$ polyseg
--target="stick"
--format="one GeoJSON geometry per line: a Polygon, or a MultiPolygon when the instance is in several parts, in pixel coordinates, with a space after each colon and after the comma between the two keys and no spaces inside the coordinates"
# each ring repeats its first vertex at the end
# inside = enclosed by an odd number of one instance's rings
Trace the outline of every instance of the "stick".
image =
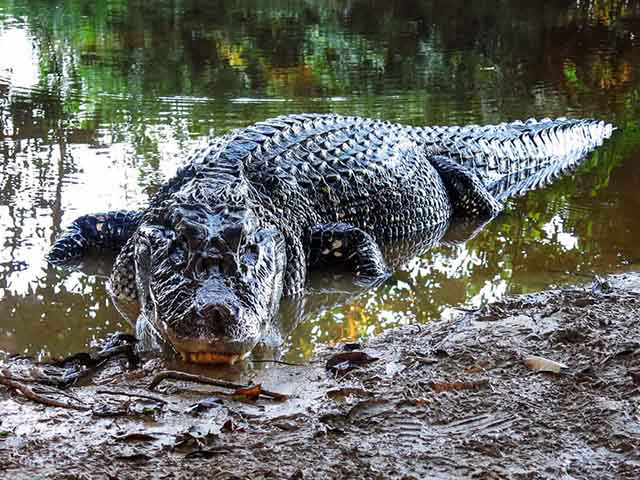
{"type": "MultiPolygon", "coordinates": [[[[203,384],[234,390],[247,388],[250,385],[243,385],[219,380],[215,380],[204,376],[189,374],[183,372],[173,371],[164,371],[156,375],[152,380],[148,387],[149,390],[153,391],[160,383],[166,379],[180,380],[203,384]]],[[[286,395],[261,389],[260,394],[278,401],[284,401],[288,399],[286,395]]]]}
{"type": "Polygon", "coordinates": [[[41,396],[35,393],[28,387],[12,380],[0,374],[0,384],[2,384],[18,391],[25,397],[35,402],[49,406],[86,411],[91,409],[89,407],[64,403],[56,400],[41,396]]]}
{"type": "Polygon", "coordinates": [[[119,391],[97,390],[96,393],[99,394],[110,395],[121,396],[125,396],[129,397],[146,399],[154,401],[160,403],[165,404],[169,403],[166,400],[147,395],[131,393],[119,391]]]}
{"type": "Polygon", "coordinates": [[[251,360],[252,363],[271,363],[284,365],[289,366],[299,366],[301,367],[306,365],[304,364],[298,363],[294,363],[278,360],[258,359],[260,360],[254,359],[251,360]]]}

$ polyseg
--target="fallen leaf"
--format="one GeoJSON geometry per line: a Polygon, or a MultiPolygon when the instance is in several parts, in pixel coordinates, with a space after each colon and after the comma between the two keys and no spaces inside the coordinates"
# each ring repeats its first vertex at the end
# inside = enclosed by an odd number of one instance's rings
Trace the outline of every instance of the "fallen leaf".
{"type": "Polygon", "coordinates": [[[233,393],[232,398],[235,400],[257,400],[261,393],[261,384],[256,385],[245,388],[239,388],[233,393]]]}
{"type": "Polygon", "coordinates": [[[369,397],[373,395],[372,393],[360,388],[350,387],[343,388],[330,390],[326,392],[326,396],[334,400],[343,400],[350,396],[361,397],[369,397]]]}
{"type": "Polygon", "coordinates": [[[232,420],[233,419],[228,418],[224,423],[221,428],[221,432],[228,433],[232,432],[236,430],[236,427],[232,420]]]}
{"type": "Polygon", "coordinates": [[[556,373],[560,373],[569,368],[565,365],[561,363],[538,356],[530,355],[525,358],[524,361],[525,365],[530,369],[535,371],[556,373]]]}
{"type": "Polygon", "coordinates": [[[119,435],[114,436],[115,439],[119,441],[153,441],[158,438],[151,434],[143,432],[132,432],[128,433],[124,433],[119,435]]]}
{"type": "Polygon", "coordinates": [[[378,360],[378,358],[372,357],[367,354],[367,353],[360,351],[340,353],[334,355],[328,359],[325,368],[330,371],[336,374],[344,374],[352,370],[369,364],[378,360]]]}
{"type": "Polygon", "coordinates": [[[438,363],[438,359],[431,357],[420,356],[416,356],[415,359],[418,363],[420,363],[424,365],[431,365],[437,363],[438,363]]]}
{"type": "Polygon", "coordinates": [[[430,386],[436,393],[440,393],[455,390],[457,391],[462,390],[477,390],[485,388],[489,385],[489,381],[486,378],[481,380],[471,381],[445,382],[431,382],[430,386]]]}
{"type": "Polygon", "coordinates": [[[384,399],[373,399],[360,402],[350,409],[346,416],[349,421],[367,419],[375,417],[389,412],[393,410],[393,408],[389,401],[384,399]]]}
{"type": "Polygon", "coordinates": [[[214,408],[218,407],[224,402],[220,399],[216,398],[207,398],[196,403],[190,406],[187,410],[188,413],[198,413],[214,408]]]}
{"type": "Polygon", "coordinates": [[[141,453],[131,453],[133,454],[120,455],[115,457],[116,460],[132,461],[134,462],[143,461],[147,461],[151,459],[148,455],[141,453]]]}
{"type": "Polygon", "coordinates": [[[200,458],[212,458],[212,457],[232,452],[233,447],[226,447],[213,447],[209,449],[196,450],[185,455],[185,459],[200,458]]]}
{"type": "Polygon", "coordinates": [[[194,446],[200,448],[208,445],[218,438],[217,434],[213,432],[210,425],[202,424],[192,426],[185,431],[178,434],[175,439],[174,448],[179,448],[181,449],[190,448],[194,446]]]}
{"type": "Polygon", "coordinates": [[[275,422],[271,425],[285,431],[295,431],[300,429],[300,426],[295,423],[291,422],[275,422]]]}

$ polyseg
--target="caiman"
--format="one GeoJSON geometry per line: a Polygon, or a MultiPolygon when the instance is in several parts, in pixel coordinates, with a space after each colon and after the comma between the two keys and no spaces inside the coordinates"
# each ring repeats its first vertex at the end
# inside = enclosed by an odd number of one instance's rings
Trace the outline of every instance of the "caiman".
{"type": "Polygon", "coordinates": [[[188,361],[199,363],[231,363],[248,355],[264,335],[283,297],[302,293],[308,270],[322,266],[347,268],[360,284],[375,285],[391,273],[380,246],[446,230],[453,220],[464,218],[486,221],[502,211],[504,199],[548,182],[557,173],[571,168],[612,133],[613,126],[596,120],[548,119],[483,126],[449,127],[412,127],[379,120],[329,114],[301,114],[269,119],[218,137],[191,156],[142,211],[115,211],[78,217],[55,243],[47,258],[57,264],[84,257],[94,249],[119,251],[110,278],[110,293],[118,309],[129,318],[138,317],[147,322],[188,361]]]}

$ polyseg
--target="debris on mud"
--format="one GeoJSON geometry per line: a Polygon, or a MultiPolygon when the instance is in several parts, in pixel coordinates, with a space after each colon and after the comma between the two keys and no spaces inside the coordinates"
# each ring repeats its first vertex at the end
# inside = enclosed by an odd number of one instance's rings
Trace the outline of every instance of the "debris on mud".
{"type": "Polygon", "coordinates": [[[561,373],[570,369],[567,366],[561,363],[541,357],[533,355],[528,355],[524,360],[525,365],[532,370],[542,372],[557,373],[561,373]]]}
{"type": "Polygon", "coordinates": [[[328,359],[326,363],[325,368],[336,375],[343,375],[355,369],[365,366],[378,360],[378,358],[372,357],[365,352],[359,351],[349,351],[335,354],[328,359]]]}
{"type": "MultiPolygon", "coordinates": [[[[240,371],[216,371],[224,380],[209,378],[211,371],[178,372],[164,361],[146,361],[132,371],[126,356],[110,359],[98,373],[60,391],[69,396],[55,397],[70,404],[92,406],[86,411],[39,405],[14,393],[10,381],[0,384],[0,469],[11,478],[147,478],[164,475],[168,478],[459,478],[640,478],[640,274],[624,274],[596,280],[590,285],[511,297],[448,320],[396,329],[344,349],[328,347],[304,367],[276,364],[240,371]],[[217,397],[210,387],[227,390],[217,397]],[[287,398],[268,396],[276,391],[287,398]],[[172,383],[156,388],[171,377],[172,383]]],[[[24,359],[0,366],[4,378],[10,378],[24,359]]],[[[30,388],[55,388],[21,381],[30,388]]]]}

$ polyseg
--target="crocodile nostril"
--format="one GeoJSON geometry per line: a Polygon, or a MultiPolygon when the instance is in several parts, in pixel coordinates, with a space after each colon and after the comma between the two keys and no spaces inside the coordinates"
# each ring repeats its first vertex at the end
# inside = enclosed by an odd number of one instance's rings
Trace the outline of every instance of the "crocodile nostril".
{"type": "Polygon", "coordinates": [[[210,321],[216,324],[225,324],[238,318],[238,309],[226,305],[220,304],[210,303],[198,307],[197,312],[198,316],[202,318],[210,321]]]}
{"type": "Polygon", "coordinates": [[[184,269],[184,273],[197,280],[203,280],[213,275],[220,273],[221,269],[221,259],[215,256],[205,255],[196,255],[198,254],[190,256],[184,269]]]}

